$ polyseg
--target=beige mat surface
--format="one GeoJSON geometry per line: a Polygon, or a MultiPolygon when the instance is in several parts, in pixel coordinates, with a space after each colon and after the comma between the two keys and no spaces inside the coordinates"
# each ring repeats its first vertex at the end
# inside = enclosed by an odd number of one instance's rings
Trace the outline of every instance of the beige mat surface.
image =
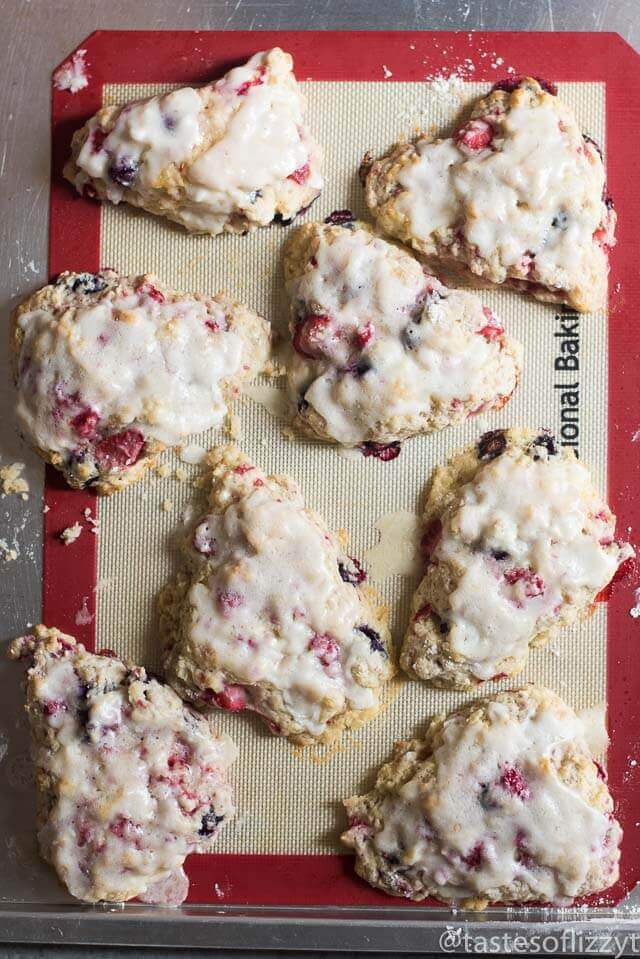
{"type": "MultiPolygon", "coordinates": [[[[411,593],[419,577],[408,541],[431,468],[486,429],[517,424],[548,427],[561,432],[561,386],[579,382],[580,402],[578,421],[580,454],[591,466],[601,490],[606,486],[606,437],[607,355],[605,314],[579,318],[580,372],[567,374],[553,368],[560,348],[561,321],[555,309],[503,290],[482,295],[524,345],[524,378],[511,403],[497,415],[474,418],[463,427],[405,443],[399,458],[389,463],[341,456],[335,449],[300,438],[286,439],[282,432],[282,381],[262,379],[236,408],[241,436],[238,443],[267,471],[290,473],[301,485],[309,504],[324,515],[331,526],[350,531],[353,554],[370,561],[374,580],[389,607],[396,641],[401,639],[411,593]]],[[[376,766],[387,756],[394,741],[420,732],[428,716],[454,707],[464,696],[431,690],[421,683],[400,680],[394,684],[389,705],[377,719],[333,748],[301,751],[270,735],[255,717],[217,714],[214,723],[231,734],[240,749],[235,771],[239,816],[222,835],[216,851],[240,853],[325,853],[342,851],[336,838],[343,823],[339,800],[367,785],[376,766]]],[[[152,474],[138,485],[101,503],[97,643],[156,668],[160,659],[153,597],[179,561],[176,546],[185,508],[195,500],[191,482],[152,474]]],[[[166,222],[123,206],[102,208],[101,264],[126,272],[154,272],[176,288],[211,293],[223,288],[267,316],[277,329],[285,328],[287,312],[281,277],[281,248],[289,228],[273,227],[245,237],[192,237],[166,222]]],[[[311,127],[326,151],[326,189],[304,219],[320,219],[338,207],[366,215],[356,170],[364,150],[379,152],[418,123],[424,128],[446,129],[464,106],[488,87],[480,84],[439,85],[389,82],[373,83],[305,82],[311,127]]],[[[591,621],[533,655],[520,679],[550,685],[578,709],[603,702],[605,694],[605,607],[602,603],[591,621]]],[[[583,129],[604,147],[604,87],[599,84],[560,84],[560,94],[575,110],[583,129]]],[[[159,86],[108,86],[104,102],[120,102],[159,91],[159,86]]],[[[224,434],[213,432],[194,438],[203,447],[229,440],[224,434]]],[[[199,471],[169,454],[162,461],[194,477],[199,471]]],[[[487,690],[516,683],[487,683],[487,690]]]]}

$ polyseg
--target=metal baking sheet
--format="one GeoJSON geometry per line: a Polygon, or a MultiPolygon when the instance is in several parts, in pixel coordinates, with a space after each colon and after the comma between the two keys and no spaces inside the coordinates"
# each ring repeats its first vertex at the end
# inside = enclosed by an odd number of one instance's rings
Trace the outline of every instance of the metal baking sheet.
{"type": "MultiPolygon", "coordinates": [[[[77,200],[59,180],[59,166],[71,130],[101,104],[107,85],[190,82],[202,81],[257,49],[278,43],[295,54],[297,76],[309,83],[414,83],[466,68],[480,87],[495,79],[496,61],[508,62],[515,72],[538,72],[567,84],[586,83],[605,86],[607,107],[606,124],[610,187],[620,206],[625,191],[623,170],[628,148],[612,123],[619,97],[628,103],[630,71],[638,67],[627,47],[614,37],[574,36],[580,63],[566,63],[563,43],[520,35],[437,35],[437,42],[427,34],[343,34],[336,37],[306,34],[114,34],[102,33],[79,45],[89,51],[95,71],[86,98],[56,95],[50,273],[66,268],[97,269],[101,252],[100,208],[77,200]],[[382,66],[393,75],[385,80],[382,66]],[[199,59],[188,55],[197,47],[199,59]],[[406,51],[417,48],[415,59],[406,51]]],[[[116,911],[61,904],[60,888],[35,865],[30,888],[24,878],[12,886],[0,922],[14,938],[39,937],[52,921],[67,940],[80,922],[85,941],[134,942],[140,919],[144,916],[144,941],[161,943],[206,944],[200,939],[220,923],[225,944],[330,948],[332,941],[344,946],[389,949],[388,935],[396,935],[395,951],[435,948],[447,925],[460,920],[448,910],[395,903],[363,886],[352,876],[350,859],[338,855],[257,858],[236,853],[234,866],[246,880],[234,902],[222,902],[211,892],[213,871],[226,869],[224,855],[192,858],[192,904],[176,912],[131,905],[116,911]],[[371,942],[371,932],[384,922],[387,933],[371,942]],[[277,929],[292,931],[290,943],[278,937],[277,929]],[[276,882],[264,882],[265,870],[276,882]],[[40,916],[33,927],[30,916],[40,916]]],[[[608,444],[592,448],[592,458],[607,454],[610,495],[624,525],[633,525],[634,515],[627,493],[631,488],[632,451],[627,434],[637,410],[632,391],[633,358],[638,346],[632,325],[623,322],[637,286],[630,257],[615,255],[612,285],[619,283],[625,295],[610,319],[607,361],[600,371],[608,385],[609,428],[608,444]]],[[[81,628],[74,622],[80,596],[94,597],[97,550],[72,563],[54,535],[86,505],[95,506],[94,498],[64,490],[52,474],[45,493],[50,506],[45,529],[45,610],[49,619],[92,644],[96,622],[81,628]]],[[[607,618],[610,722],[614,731],[614,747],[609,758],[611,777],[628,820],[640,818],[633,806],[634,767],[630,767],[627,731],[634,728],[633,649],[625,634],[629,629],[629,594],[622,589],[610,600],[607,618]],[[612,696],[612,675],[618,679],[612,696]]],[[[525,929],[531,923],[579,920],[593,927],[614,915],[613,905],[634,883],[636,873],[629,873],[614,898],[580,912],[492,910],[485,919],[465,917],[466,931],[507,920],[525,929]]],[[[27,826],[12,854],[17,880],[20,860],[31,862],[27,826]]],[[[632,198],[623,199],[629,218],[621,223],[620,243],[631,247],[633,235],[632,198]]],[[[24,758],[11,773],[22,786],[16,805],[23,803],[28,775],[24,758]]],[[[625,862],[637,862],[637,831],[627,831],[625,862]]],[[[615,912],[626,927],[635,923],[633,916],[615,912]]]]}

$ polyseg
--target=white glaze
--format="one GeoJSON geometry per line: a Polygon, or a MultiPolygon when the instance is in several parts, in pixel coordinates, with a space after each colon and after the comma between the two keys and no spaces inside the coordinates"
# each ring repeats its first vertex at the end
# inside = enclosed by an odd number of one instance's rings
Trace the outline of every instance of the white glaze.
{"type": "Polygon", "coordinates": [[[515,718],[505,703],[489,703],[485,721],[468,723],[455,714],[445,721],[442,744],[435,749],[436,778],[422,783],[417,775],[382,802],[381,817],[385,827],[371,838],[376,851],[391,856],[445,898],[458,899],[486,895],[501,888],[526,884],[529,897],[559,904],[578,893],[593,868],[612,870],[611,851],[621,838],[620,826],[605,813],[590,806],[574,787],[562,782],[556,771],[568,749],[588,759],[580,722],[571,710],[558,701],[550,706],[530,705],[523,716],[515,718]]]}
{"type": "Polygon", "coordinates": [[[448,598],[448,609],[437,609],[451,626],[448,636],[453,651],[469,664],[475,677],[485,680],[499,672],[500,661],[506,657],[524,658],[530,640],[545,624],[549,626],[564,604],[578,603],[581,607],[610,581],[622,561],[634,554],[630,545],[614,543],[615,523],[611,513],[598,494],[584,465],[573,458],[547,455],[543,447],[538,447],[538,460],[514,446],[481,468],[472,481],[462,488],[454,506],[443,517],[443,535],[432,556],[433,562],[445,561],[455,569],[459,578],[448,598]],[[507,551],[508,557],[496,561],[490,551],[507,551]]]}
{"type": "Polygon", "coordinates": [[[302,275],[288,283],[292,301],[294,340],[299,317],[318,315],[330,318],[329,331],[324,340],[322,356],[314,359],[296,352],[291,362],[289,376],[293,393],[304,398],[325,420],[328,433],[341,444],[354,445],[376,436],[381,426],[398,416],[416,432],[427,427],[427,418],[439,415],[455,419],[457,410],[467,406],[467,413],[510,394],[516,385],[519,362],[504,350],[501,337],[489,342],[480,332],[489,322],[480,300],[471,293],[448,289],[433,277],[425,275],[421,266],[413,257],[363,229],[323,232],[320,227],[318,248],[302,275]],[[353,370],[363,362],[370,367],[362,376],[353,370]],[[369,337],[363,347],[362,336],[369,337]]]}

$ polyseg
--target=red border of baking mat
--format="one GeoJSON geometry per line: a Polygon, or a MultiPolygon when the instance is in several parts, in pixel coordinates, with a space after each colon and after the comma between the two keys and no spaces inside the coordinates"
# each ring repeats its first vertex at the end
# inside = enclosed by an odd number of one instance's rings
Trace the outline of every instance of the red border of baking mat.
{"type": "MultiPolygon", "coordinates": [[[[205,82],[261,49],[277,45],[293,53],[297,78],[327,81],[419,81],[427,76],[457,69],[468,59],[475,65],[473,80],[491,83],[502,77],[507,64],[517,72],[566,81],[598,81],[606,83],[607,160],[609,187],[619,211],[618,245],[612,255],[611,291],[615,289],[609,323],[609,497],[623,530],[640,528],[638,445],[632,447],[631,434],[640,428],[637,375],[640,364],[640,343],[636,306],[640,301],[640,273],[637,266],[640,195],[636,183],[638,160],[635,134],[640,127],[638,56],[615,34],[562,33],[252,32],[110,32],[93,33],[80,47],[85,50],[90,83],[75,95],[53,90],[53,158],[49,266],[52,276],[65,269],[94,271],[100,267],[100,204],[77,197],[60,175],[73,131],[101,106],[103,83],[205,82]],[[382,63],[391,71],[392,79],[382,80],[382,63]],[[497,70],[492,65],[501,56],[505,66],[497,70]]],[[[190,856],[186,864],[192,883],[188,902],[269,905],[389,905],[391,900],[354,877],[351,857],[336,855],[210,855],[190,856]]],[[[628,766],[629,752],[640,725],[640,677],[635,626],[628,612],[634,600],[629,582],[610,597],[608,614],[608,720],[612,740],[608,760],[610,780],[625,833],[621,880],[606,896],[591,900],[591,904],[611,905],[621,900],[640,875],[640,766],[628,766]]],[[[96,496],[66,489],[52,469],[47,470],[44,554],[44,621],[72,632],[92,650],[95,638],[94,624],[77,627],[73,615],[87,596],[90,613],[95,614],[96,539],[84,536],[68,551],[55,534],[78,519],[86,506],[95,512],[96,496]]]]}

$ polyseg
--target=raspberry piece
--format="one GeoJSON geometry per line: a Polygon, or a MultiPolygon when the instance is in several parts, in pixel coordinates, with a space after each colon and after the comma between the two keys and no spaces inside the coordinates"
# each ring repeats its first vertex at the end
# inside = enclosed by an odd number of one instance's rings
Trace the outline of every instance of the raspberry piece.
{"type": "Polygon", "coordinates": [[[43,702],[43,711],[46,716],[53,716],[60,712],[68,710],[65,702],[60,700],[47,700],[43,702]]]}
{"type": "Polygon", "coordinates": [[[320,635],[316,634],[309,643],[309,650],[313,651],[323,665],[327,667],[338,661],[340,656],[340,649],[337,643],[332,637],[327,634],[320,635]]]}
{"type": "Polygon", "coordinates": [[[205,322],[205,326],[213,332],[219,332],[221,328],[218,322],[212,319],[206,319],[205,322]]]}
{"type": "Polygon", "coordinates": [[[483,313],[487,320],[487,324],[478,330],[478,334],[484,337],[489,342],[493,342],[499,339],[504,333],[504,329],[492,311],[487,307],[483,307],[483,313]]]}
{"type": "Polygon", "coordinates": [[[354,586],[359,585],[367,579],[366,574],[358,560],[352,557],[348,557],[348,564],[342,561],[338,563],[338,571],[343,581],[354,586]]]}
{"type": "Polygon", "coordinates": [[[506,766],[503,770],[499,781],[501,786],[509,795],[515,796],[523,801],[530,799],[530,788],[521,771],[515,766],[506,766]]]}
{"type": "Polygon", "coordinates": [[[420,543],[420,551],[425,560],[429,562],[433,553],[441,540],[443,528],[440,519],[435,519],[430,523],[422,537],[420,543]]]}
{"type": "Polygon", "coordinates": [[[117,658],[115,651],[110,648],[103,647],[96,651],[97,655],[103,656],[107,658],[117,658]]]}
{"type": "Polygon", "coordinates": [[[477,446],[477,450],[478,458],[483,461],[489,461],[494,459],[503,453],[506,448],[507,440],[504,430],[493,430],[483,434],[478,441],[477,446]]]}
{"type": "Polygon", "coordinates": [[[475,119],[470,121],[456,132],[455,139],[458,147],[461,151],[471,155],[480,152],[489,147],[493,139],[494,134],[492,126],[486,121],[482,119],[475,119]]]}
{"type": "Polygon", "coordinates": [[[120,433],[105,437],[96,444],[94,453],[97,464],[101,471],[119,470],[132,465],[139,459],[145,444],[144,437],[140,431],[135,429],[127,429],[120,433]]]}
{"type": "Polygon", "coordinates": [[[478,870],[481,866],[484,859],[484,845],[482,842],[478,842],[466,856],[461,857],[463,862],[467,865],[470,870],[478,870]]]}
{"type": "MultiPolygon", "coordinates": [[[[493,85],[491,92],[498,90],[502,90],[506,92],[512,92],[520,86],[525,79],[524,75],[518,75],[513,77],[509,77],[493,85]]],[[[546,80],[540,77],[533,77],[544,90],[554,96],[557,96],[557,86],[552,82],[546,80]]]]}
{"type": "Polygon", "coordinates": [[[165,302],[165,297],[157,288],[150,283],[144,283],[137,288],[137,292],[141,295],[145,295],[161,305],[165,302]]]}
{"type": "Polygon", "coordinates": [[[373,338],[375,331],[373,324],[368,322],[363,328],[357,330],[354,337],[357,348],[364,349],[373,338]]]}
{"type": "Polygon", "coordinates": [[[71,419],[71,426],[77,435],[86,439],[92,439],[96,436],[97,426],[100,421],[100,417],[97,411],[93,410],[89,407],[87,407],[71,419]]]}
{"type": "Polygon", "coordinates": [[[420,621],[426,619],[432,615],[433,611],[432,605],[428,603],[419,608],[414,617],[414,621],[420,621]]]}
{"type": "Polygon", "coordinates": [[[109,134],[100,127],[96,127],[91,134],[91,151],[96,154],[102,150],[104,141],[109,134]]]}
{"type": "Polygon", "coordinates": [[[246,81],[239,86],[236,91],[236,96],[243,96],[247,94],[250,88],[257,86],[262,85],[264,81],[264,75],[267,69],[263,66],[260,66],[255,77],[250,80],[246,81]]]}
{"type": "Polygon", "coordinates": [[[241,464],[234,468],[233,473],[240,475],[244,475],[249,472],[254,471],[255,467],[249,464],[245,463],[246,464],[241,464]]]}
{"type": "Polygon", "coordinates": [[[522,864],[526,868],[531,868],[535,865],[535,861],[530,854],[527,842],[527,836],[523,830],[518,830],[515,837],[516,853],[516,860],[522,864]]]}
{"type": "Polygon", "coordinates": [[[302,355],[311,358],[321,358],[327,351],[327,346],[333,336],[330,328],[332,319],[326,315],[320,315],[310,314],[296,325],[293,336],[293,345],[295,350],[302,355]]]}
{"type": "Polygon", "coordinates": [[[598,778],[602,780],[603,782],[607,782],[607,776],[606,772],[602,766],[598,761],[594,759],[593,761],[597,772],[598,778]]]}
{"type": "Polygon", "coordinates": [[[393,460],[399,456],[401,451],[400,441],[395,441],[389,444],[386,444],[370,441],[364,443],[359,446],[360,450],[365,457],[373,457],[385,462],[393,460]]]}
{"type": "Polygon", "coordinates": [[[221,692],[213,693],[212,698],[213,702],[220,708],[232,712],[237,712],[243,710],[247,704],[247,698],[246,693],[243,687],[239,685],[229,684],[221,692]]]}
{"type": "Polygon", "coordinates": [[[177,739],[167,761],[169,769],[172,769],[189,765],[192,758],[192,750],[186,743],[179,739],[177,739]]]}
{"type": "Polygon", "coordinates": [[[130,187],[137,178],[139,170],[139,162],[132,157],[122,156],[109,167],[109,176],[115,182],[126,188],[130,187]]]}
{"type": "Polygon", "coordinates": [[[529,569],[521,568],[514,568],[504,571],[504,578],[510,586],[522,581],[524,584],[524,593],[527,598],[533,598],[543,594],[546,587],[542,578],[529,569]]]}
{"type": "Polygon", "coordinates": [[[224,618],[230,618],[233,614],[233,610],[241,607],[244,603],[244,597],[238,592],[231,590],[219,591],[217,598],[221,613],[224,618]]]}
{"type": "Polygon", "coordinates": [[[310,172],[310,166],[308,162],[302,166],[291,173],[287,178],[290,179],[299,184],[303,184],[309,178],[310,172]]]}
{"type": "Polygon", "coordinates": [[[324,223],[332,225],[341,225],[352,222],[356,219],[354,215],[349,209],[335,210],[325,218],[324,223]]]}

